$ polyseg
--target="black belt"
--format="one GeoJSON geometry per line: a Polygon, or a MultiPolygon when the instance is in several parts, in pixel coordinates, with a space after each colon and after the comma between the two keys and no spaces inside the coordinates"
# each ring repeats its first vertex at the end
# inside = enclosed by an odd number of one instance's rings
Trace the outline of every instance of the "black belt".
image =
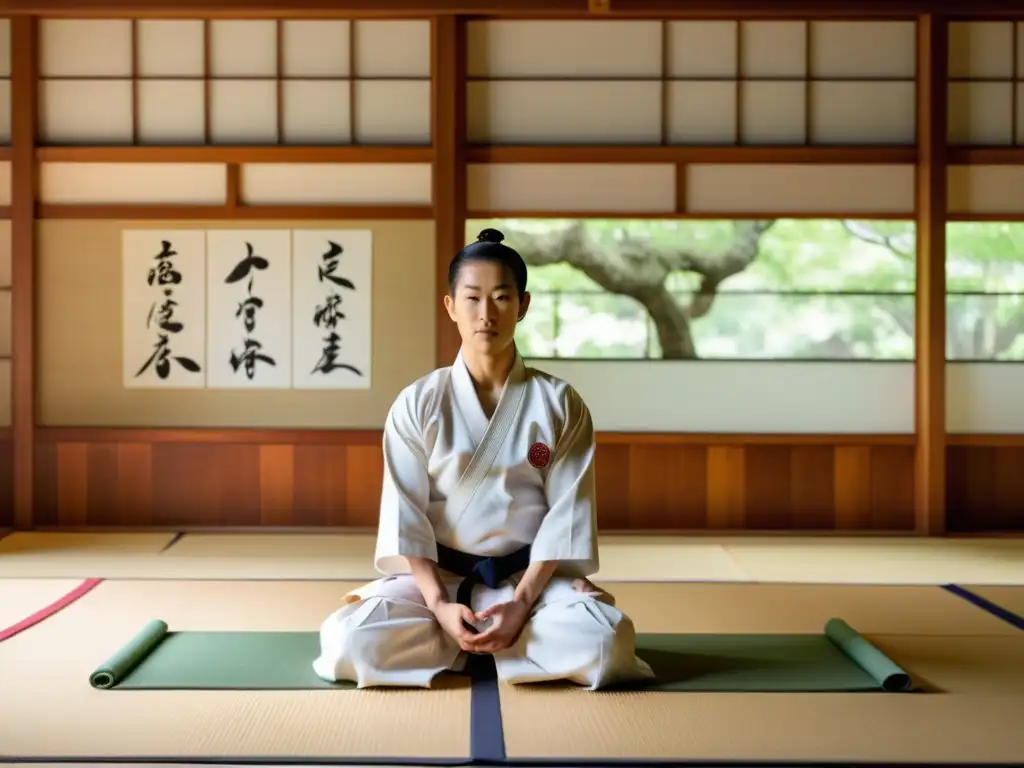
{"type": "Polygon", "coordinates": [[[457,590],[457,602],[471,608],[471,598],[473,587],[479,583],[493,589],[498,587],[516,573],[526,569],[530,563],[531,548],[527,545],[516,551],[503,556],[483,556],[466,553],[438,544],[438,567],[463,578],[457,590]]]}

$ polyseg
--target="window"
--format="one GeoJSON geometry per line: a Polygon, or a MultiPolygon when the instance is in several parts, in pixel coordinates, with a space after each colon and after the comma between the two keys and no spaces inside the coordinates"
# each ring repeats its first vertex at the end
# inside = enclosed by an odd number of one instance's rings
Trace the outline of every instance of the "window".
{"type": "Polygon", "coordinates": [[[947,225],[947,359],[953,361],[1024,361],[1024,222],[952,222],[947,225]]]}
{"type": "Polygon", "coordinates": [[[506,243],[519,251],[530,268],[531,309],[520,326],[517,342],[524,356],[536,359],[813,360],[908,361],[914,358],[915,250],[913,221],[809,219],[743,220],[491,219],[468,222],[467,241],[472,241],[483,227],[494,227],[506,233],[506,243]]]}

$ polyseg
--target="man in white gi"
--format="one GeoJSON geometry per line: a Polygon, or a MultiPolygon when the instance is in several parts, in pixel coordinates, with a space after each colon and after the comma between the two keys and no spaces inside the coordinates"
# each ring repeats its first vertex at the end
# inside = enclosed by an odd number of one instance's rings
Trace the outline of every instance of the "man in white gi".
{"type": "Polygon", "coordinates": [[[499,679],[511,683],[565,680],[594,689],[625,681],[653,678],[652,668],[636,656],[633,622],[615,607],[612,598],[586,580],[599,569],[595,500],[595,438],[589,411],[577,392],[564,381],[525,366],[514,345],[515,328],[529,307],[525,263],[496,230],[487,229],[451,261],[445,306],[462,337],[462,349],[452,366],[438,369],[405,388],[390,409],[383,432],[384,478],[374,567],[385,576],[348,595],[345,605],[325,620],[320,631],[321,653],[312,666],[322,679],[355,681],[358,686],[429,686],[439,672],[463,669],[469,654],[492,654],[499,679]]]}

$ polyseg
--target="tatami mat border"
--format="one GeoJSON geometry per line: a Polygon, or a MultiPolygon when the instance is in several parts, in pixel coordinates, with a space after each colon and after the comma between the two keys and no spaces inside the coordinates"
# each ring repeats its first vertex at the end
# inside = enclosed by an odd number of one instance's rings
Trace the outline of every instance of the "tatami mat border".
{"type": "MultiPolygon", "coordinates": [[[[436,766],[455,768],[484,768],[491,765],[497,768],[657,768],[664,766],[677,766],[689,768],[883,768],[889,768],[893,764],[885,762],[865,762],[831,761],[823,762],[736,760],[643,759],[581,760],[566,759],[554,760],[522,758],[509,761],[483,761],[448,759],[431,760],[378,758],[319,758],[255,757],[231,759],[187,757],[70,757],[54,756],[45,758],[0,756],[0,765],[38,764],[85,765],[95,766],[110,765],[194,765],[227,766],[385,766],[391,768],[412,768],[436,766]]],[[[979,762],[963,763],[905,762],[896,763],[897,768],[1019,768],[1020,763],[979,762]]]]}
{"type": "Polygon", "coordinates": [[[1024,630],[1024,618],[1010,610],[973,592],[962,586],[954,584],[942,585],[942,588],[1019,629],[1024,630]]]}
{"type": "Polygon", "coordinates": [[[177,544],[180,540],[184,538],[186,534],[185,532],[179,531],[173,537],[160,551],[161,553],[165,552],[170,549],[177,544]]]}
{"type": "Polygon", "coordinates": [[[100,584],[104,579],[85,579],[84,581],[72,590],[38,611],[6,628],[0,628],[0,643],[46,620],[87,594],[100,584]]]}

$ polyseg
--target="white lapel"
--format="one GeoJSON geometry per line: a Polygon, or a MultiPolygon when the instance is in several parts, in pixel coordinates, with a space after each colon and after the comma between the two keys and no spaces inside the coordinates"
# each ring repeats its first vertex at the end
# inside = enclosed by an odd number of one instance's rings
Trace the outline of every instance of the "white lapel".
{"type": "Polygon", "coordinates": [[[460,351],[457,356],[451,370],[451,378],[452,392],[456,407],[468,427],[474,448],[478,448],[484,440],[489,424],[489,420],[484,411],[471,376],[460,351]]]}
{"type": "Polygon", "coordinates": [[[507,379],[492,418],[488,422],[479,401],[471,378],[459,353],[452,371],[452,383],[458,406],[474,432],[480,424],[474,424],[474,419],[483,419],[483,430],[472,457],[459,480],[456,487],[446,501],[446,517],[453,528],[467,509],[470,502],[487,476],[505,440],[520,414],[525,397],[527,385],[525,365],[517,350],[514,362],[507,379]],[[459,390],[463,386],[469,386],[469,392],[463,397],[459,390]]]}

